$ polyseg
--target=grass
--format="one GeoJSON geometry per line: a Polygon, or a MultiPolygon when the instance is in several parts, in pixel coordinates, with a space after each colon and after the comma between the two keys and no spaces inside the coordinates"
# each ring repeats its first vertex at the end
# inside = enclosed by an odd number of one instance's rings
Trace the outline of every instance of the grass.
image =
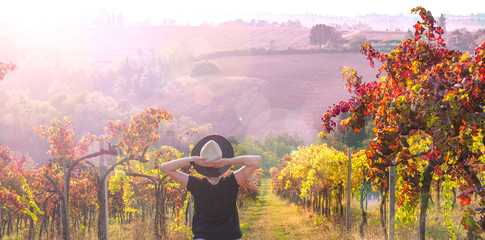
{"type": "MultiPolygon", "coordinates": [[[[130,222],[132,223],[120,223],[111,219],[109,223],[109,240],[150,240],[154,239],[153,220],[148,218],[144,223],[139,219],[135,219],[130,222]]],[[[75,230],[71,229],[70,234],[71,239],[78,240],[76,239],[85,240],[98,240],[97,231],[97,227],[93,226],[90,231],[82,232],[79,228],[75,230]]],[[[192,238],[187,238],[187,229],[183,226],[176,230],[173,229],[168,231],[168,239],[175,239],[180,240],[192,238]]],[[[11,240],[32,240],[28,238],[28,229],[24,229],[17,235],[15,233],[0,239],[11,240]]],[[[48,239],[61,239],[60,236],[54,236],[50,235],[48,239]]],[[[38,228],[34,235],[36,240],[38,235],[38,228]]],[[[42,239],[46,239],[44,234],[42,239]]],[[[96,222],[92,223],[96,225],[96,222]]]]}
{"type": "MultiPolygon", "coordinates": [[[[316,215],[302,207],[289,203],[272,192],[271,179],[263,179],[259,198],[253,202],[247,202],[243,208],[239,210],[241,228],[244,240],[264,240],[315,239],[342,240],[361,239],[359,228],[362,219],[358,201],[354,199],[352,203],[351,214],[351,229],[348,233],[345,228],[345,217],[333,216],[329,220],[316,215]]],[[[145,223],[136,219],[129,223],[110,222],[109,230],[109,238],[113,240],[122,240],[126,239],[141,240],[154,239],[153,228],[153,221],[148,219],[145,223]]],[[[428,210],[426,226],[426,239],[434,240],[443,239],[451,239],[440,212],[436,207],[428,210]]],[[[385,239],[379,218],[379,212],[378,203],[370,201],[368,208],[368,224],[364,229],[364,240],[376,240],[385,239]]],[[[395,234],[395,239],[413,240],[419,238],[418,231],[418,218],[415,225],[408,227],[396,227],[395,234]]],[[[454,224],[453,229],[456,234],[456,239],[466,239],[466,233],[460,223],[463,209],[458,203],[451,215],[454,224]]],[[[75,231],[71,233],[72,239],[97,240],[97,231],[95,226],[91,231],[84,234],[75,231]]],[[[169,239],[175,239],[180,240],[187,239],[187,229],[180,229],[176,232],[172,229],[169,233],[169,239]]],[[[25,231],[20,233],[21,237],[17,238],[13,235],[3,239],[27,239],[25,231]]]]}
{"type": "MultiPolygon", "coordinates": [[[[246,207],[240,210],[240,221],[244,239],[332,239],[339,240],[362,239],[360,235],[359,228],[362,219],[359,204],[359,202],[354,199],[352,203],[351,216],[351,229],[348,233],[345,228],[345,216],[328,219],[317,216],[304,208],[291,204],[271,192],[271,179],[263,179],[261,189],[261,193],[260,197],[257,201],[247,204],[246,207]]],[[[426,226],[426,239],[436,240],[441,239],[451,239],[440,212],[436,207],[428,210],[426,226]]],[[[376,240],[385,239],[379,218],[379,209],[377,203],[370,203],[368,210],[368,224],[364,229],[364,240],[376,240]]],[[[408,240],[419,239],[418,218],[415,225],[408,227],[400,227],[396,224],[395,235],[395,239],[403,239],[408,240]]],[[[457,205],[451,213],[454,226],[453,226],[457,239],[466,239],[466,233],[460,223],[461,219],[462,207],[457,205]]]]}
{"type": "Polygon", "coordinates": [[[323,232],[321,228],[316,225],[311,214],[300,211],[298,207],[292,204],[288,204],[283,200],[271,192],[271,181],[268,179],[263,179],[261,187],[261,194],[258,200],[250,204],[245,208],[240,211],[240,215],[241,229],[243,233],[243,239],[329,239],[327,235],[323,232]]]}

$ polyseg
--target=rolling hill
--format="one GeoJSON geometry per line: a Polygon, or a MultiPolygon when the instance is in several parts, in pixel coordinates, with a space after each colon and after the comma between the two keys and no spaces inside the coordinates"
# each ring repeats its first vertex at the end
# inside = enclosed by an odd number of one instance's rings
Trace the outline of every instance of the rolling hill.
{"type": "MultiPolygon", "coordinates": [[[[139,107],[146,107],[156,105],[162,106],[179,116],[188,116],[200,124],[212,123],[214,131],[224,135],[233,134],[239,137],[250,135],[262,138],[269,129],[292,132],[296,131],[308,143],[315,141],[320,130],[320,118],[329,106],[349,96],[341,71],[343,66],[354,67],[367,80],[374,79],[377,70],[370,68],[364,56],[357,52],[309,52],[297,54],[273,54],[214,57],[207,58],[221,70],[221,74],[194,78],[185,75],[172,80],[163,88],[164,96],[147,96],[139,107]]],[[[25,83],[23,79],[14,79],[16,75],[25,76],[22,72],[30,69],[22,64],[30,55],[38,56],[40,52],[53,52],[57,62],[60,58],[65,64],[83,64],[90,65],[107,64],[137,53],[139,49],[158,51],[177,45],[184,47],[195,57],[219,51],[225,51],[255,49],[306,49],[310,47],[308,39],[310,28],[285,28],[192,27],[87,27],[67,29],[48,29],[20,34],[1,32],[0,37],[4,42],[13,41],[15,46],[23,50],[10,55],[10,60],[20,65],[8,84],[25,83]]],[[[43,91],[37,83],[35,91],[43,91]]]]}

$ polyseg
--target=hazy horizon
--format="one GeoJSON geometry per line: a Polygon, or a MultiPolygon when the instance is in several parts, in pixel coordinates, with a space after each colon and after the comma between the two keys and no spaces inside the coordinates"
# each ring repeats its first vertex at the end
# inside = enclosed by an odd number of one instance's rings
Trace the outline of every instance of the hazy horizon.
{"type": "Polygon", "coordinates": [[[188,25],[197,26],[201,24],[216,24],[237,19],[247,20],[266,17],[276,19],[283,16],[348,17],[358,17],[377,14],[382,15],[406,17],[417,17],[409,12],[413,7],[421,6],[432,12],[436,17],[442,14],[453,16],[464,16],[480,14],[485,14],[485,2],[478,0],[452,1],[420,1],[416,0],[399,2],[380,0],[363,1],[353,0],[340,1],[336,3],[316,2],[309,0],[303,0],[295,2],[279,1],[261,1],[251,0],[240,2],[216,0],[204,1],[175,1],[168,4],[152,0],[142,0],[134,2],[122,2],[111,0],[105,0],[101,1],[89,0],[81,2],[76,2],[56,0],[37,1],[27,0],[9,1],[1,5],[4,10],[0,16],[0,28],[4,25],[13,25],[27,27],[45,27],[92,21],[104,14],[110,14],[114,16],[122,15],[125,24],[148,23],[155,25],[161,25],[168,19],[174,19],[176,25],[188,25]]]}

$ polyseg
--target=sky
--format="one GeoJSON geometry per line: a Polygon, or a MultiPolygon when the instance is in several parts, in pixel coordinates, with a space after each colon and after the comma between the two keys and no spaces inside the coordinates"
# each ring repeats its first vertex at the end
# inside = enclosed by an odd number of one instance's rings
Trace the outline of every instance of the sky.
{"type": "Polygon", "coordinates": [[[485,0],[420,0],[403,0],[399,1],[385,0],[341,0],[337,1],[311,0],[288,1],[282,0],[247,0],[241,1],[219,0],[173,0],[169,1],[163,0],[138,0],[134,1],[110,0],[86,0],[80,1],[58,0],[14,0],[3,2],[0,11],[0,23],[17,23],[27,25],[61,25],[76,20],[86,20],[93,19],[103,9],[115,14],[122,14],[126,22],[135,21],[141,21],[149,19],[155,24],[163,19],[175,19],[177,24],[185,24],[198,25],[204,22],[219,22],[233,20],[261,14],[277,14],[336,16],[355,16],[373,14],[400,15],[410,15],[410,10],[417,6],[422,6],[431,11],[435,17],[441,14],[450,15],[464,15],[485,13],[485,0]]]}

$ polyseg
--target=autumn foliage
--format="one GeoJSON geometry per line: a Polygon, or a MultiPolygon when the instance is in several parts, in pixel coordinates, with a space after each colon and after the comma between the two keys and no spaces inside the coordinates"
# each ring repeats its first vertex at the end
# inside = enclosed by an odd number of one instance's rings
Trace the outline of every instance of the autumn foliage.
{"type": "Polygon", "coordinates": [[[436,26],[436,22],[430,12],[420,6],[411,10],[423,19],[415,24],[415,37],[405,41],[388,53],[380,53],[367,43],[362,46],[361,52],[366,55],[372,67],[377,62],[382,64],[377,75],[381,79],[365,83],[352,68],[344,68],[344,78],[348,81],[346,86],[352,94],[352,98],[332,106],[323,116],[321,137],[325,137],[335,129],[337,123],[333,120],[342,112],[351,112],[350,117],[338,123],[345,128],[357,132],[365,127],[365,118],[371,117],[375,125],[374,132],[376,137],[367,150],[370,171],[367,177],[386,187],[387,183],[386,173],[389,166],[395,162],[401,183],[406,189],[407,198],[400,198],[401,203],[407,199],[408,203],[427,205],[427,199],[433,177],[456,185],[461,191],[459,198],[463,206],[470,204],[470,195],[475,194],[481,197],[480,207],[476,209],[467,208],[466,212],[471,212],[463,222],[466,228],[475,231],[485,231],[485,216],[483,212],[485,205],[485,194],[480,176],[484,170],[483,123],[483,117],[485,102],[485,42],[476,48],[474,53],[464,53],[447,48],[442,36],[443,30],[436,26]],[[432,142],[426,148],[416,151],[410,141],[414,137],[432,142]]]}
{"type": "MultiPolygon", "coordinates": [[[[346,154],[324,144],[318,145],[302,146],[296,151],[282,159],[279,166],[271,169],[271,173],[273,182],[273,191],[277,194],[289,200],[294,203],[306,206],[311,206],[311,210],[320,215],[330,216],[338,213],[342,216],[343,212],[344,191],[346,184],[349,159],[346,154]]],[[[352,153],[352,171],[353,173],[351,178],[352,190],[355,194],[360,195],[363,182],[364,173],[368,167],[363,152],[352,153]]]]}
{"type": "MultiPolygon", "coordinates": [[[[164,109],[157,107],[150,107],[132,116],[130,123],[119,120],[108,122],[104,136],[100,137],[90,134],[78,137],[74,124],[69,118],[53,119],[49,125],[39,125],[32,129],[51,146],[47,152],[50,157],[47,163],[36,169],[25,168],[26,158],[12,153],[8,147],[0,145],[0,238],[11,235],[21,221],[29,222],[29,226],[24,228],[27,239],[34,239],[34,234],[38,234],[38,239],[67,239],[71,237],[85,235],[90,229],[98,213],[98,239],[107,239],[103,231],[105,215],[104,200],[107,200],[109,218],[124,223],[136,217],[144,222],[150,216],[154,215],[152,223],[154,239],[170,238],[174,231],[189,231],[190,193],[178,184],[172,183],[160,169],[161,163],[183,157],[183,153],[172,147],[156,145],[162,137],[158,132],[160,122],[172,121],[173,115],[164,109]],[[98,163],[88,159],[106,154],[114,156],[110,158],[104,170],[98,167],[98,163]],[[89,147],[98,145],[101,138],[108,141],[98,152],[88,153],[89,147]],[[107,199],[103,193],[107,187],[107,199]],[[109,186],[103,185],[106,180],[109,186]]],[[[241,203],[248,199],[256,199],[263,171],[259,169],[249,181],[242,185],[239,198],[241,203]]],[[[197,133],[197,129],[191,129],[182,133],[181,137],[197,133]]]]}
{"type": "Polygon", "coordinates": [[[4,63],[0,62],[0,80],[3,80],[5,76],[8,71],[12,71],[16,69],[18,67],[13,63],[4,63]]]}

